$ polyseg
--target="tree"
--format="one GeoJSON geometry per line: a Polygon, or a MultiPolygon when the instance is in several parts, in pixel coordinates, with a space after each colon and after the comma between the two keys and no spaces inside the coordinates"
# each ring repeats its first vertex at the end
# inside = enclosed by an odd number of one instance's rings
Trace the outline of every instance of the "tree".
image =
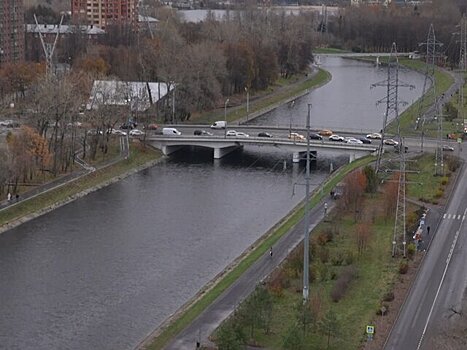
{"type": "Polygon", "coordinates": [[[312,312],[311,305],[309,301],[305,302],[307,303],[299,302],[296,306],[296,315],[298,324],[302,327],[303,335],[304,336],[306,336],[307,331],[310,325],[314,324],[316,321],[316,315],[312,312]]]}
{"type": "Polygon", "coordinates": [[[365,166],[364,171],[365,176],[367,181],[366,192],[373,193],[377,191],[379,183],[379,179],[373,167],[369,166],[365,166]]]}
{"type": "Polygon", "coordinates": [[[394,216],[396,211],[398,198],[399,178],[399,172],[395,172],[388,182],[387,180],[383,188],[383,207],[386,220],[387,219],[394,216]]]}
{"type": "Polygon", "coordinates": [[[255,290],[242,305],[239,312],[239,318],[244,326],[250,328],[250,336],[253,337],[256,328],[260,328],[264,329],[266,333],[268,332],[272,313],[272,299],[267,289],[259,285],[255,290]]]}
{"type": "Polygon", "coordinates": [[[357,247],[358,253],[361,255],[366,249],[371,236],[370,228],[369,224],[365,222],[366,223],[361,223],[357,225],[355,233],[355,239],[357,247]]]}
{"type": "Polygon", "coordinates": [[[282,348],[284,349],[293,350],[300,350],[304,349],[304,338],[297,325],[291,325],[288,329],[286,333],[283,338],[282,344],[282,348]]]}
{"type": "Polygon", "coordinates": [[[359,217],[361,207],[364,196],[364,192],[367,186],[367,181],[365,176],[362,170],[355,170],[346,176],[344,180],[345,186],[343,195],[341,201],[346,209],[353,211],[355,220],[359,217]]]}
{"type": "Polygon", "coordinates": [[[237,321],[234,319],[228,321],[220,327],[218,334],[217,332],[217,337],[216,342],[218,346],[219,350],[240,350],[245,348],[244,346],[245,338],[239,326],[237,321]]]}
{"type": "Polygon", "coordinates": [[[336,315],[332,309],[329,309],[328,311],[323,318],[318,324],[318,327],[321,333],[323,333],[327,338],[327,348],[329,348],[330,342],[331,337],[337,337],[340,332],[339,327],[339,323],[336,315]]]}

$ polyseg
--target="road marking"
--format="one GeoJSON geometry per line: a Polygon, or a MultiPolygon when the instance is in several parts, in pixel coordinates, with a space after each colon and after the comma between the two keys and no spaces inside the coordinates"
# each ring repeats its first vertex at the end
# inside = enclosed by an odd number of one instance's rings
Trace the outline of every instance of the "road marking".
{"type": "Polygon", "coordinates": [[[445,219],[447,215],[446,213],[443,215],[443,219],[445,219]]]}
{"type": "MultiPolygon", "coordinates": [[[[431,307],[423,330],[416,350],[419,350],[420,348],[430,320],[432,314],[443,283],[452,257],[453,252],[456,246],[461,227],[464,221],[465,220],[462,220],[461,225],[459,229],[456,233],[454,239],[452,243],[451,248],[446,261],[446,265],[440,282],[431,307]]],[[[467,207],[464,211],[464,214],[463,216],[464,218],[467,211],[467,207]]]]}
{"type": "Polygon", "coordinates": [[[447,219],[451,219],[451,214],[448,214],[448,215],[447,219]]]}
{"type": "Polygon", "coordinates": [[[459,214],[457,218],[457,220],[460,220],[461,219],[461,215],[459,214]]]}

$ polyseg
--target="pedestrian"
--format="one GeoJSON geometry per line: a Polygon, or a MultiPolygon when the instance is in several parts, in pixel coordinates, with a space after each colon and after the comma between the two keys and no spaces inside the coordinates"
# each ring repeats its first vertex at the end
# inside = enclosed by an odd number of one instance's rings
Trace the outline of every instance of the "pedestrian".
{"type": "Polygon", "coordinates": [[[324,215],[328,215],[327,214],[328,205],[326,201],[324,204],[324,215]]]}
{"type": "Polygon", "coordinates": [[[272,259],[273,254],[272,247],[270,247],[269,254],[272,259]]]}
{"type": "Polygon", "coordinates": [[[16,202],[20,201],[19,200],[19,194],[16,194],[15,199],[16,197],[16,202]]]}
{"type": "Polygon", "coordinates": [[[10,191],[7,195],[7,200],[10,201],[11,201],[11,197],[12,198],[10,191]]]}
{"type": "Polygon", "coordinates": [[[196,341],[196,349],[200,349],[201,344],[200,343],[199,341],[196,341]]]}
{"type": "Polygon", "coordinates": [[[427,226],[427,235],[429,235],[430,231],[430,226],[427,226]]]}

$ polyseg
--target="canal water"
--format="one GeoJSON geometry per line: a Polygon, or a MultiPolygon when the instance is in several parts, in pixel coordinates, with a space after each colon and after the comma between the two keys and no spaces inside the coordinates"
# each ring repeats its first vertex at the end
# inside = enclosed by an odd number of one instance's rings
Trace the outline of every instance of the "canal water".
{"type": "MultiPolygon", "coordinates": [[[[0,235],[0,350],[82,349],[97,350],[131,349],[150,332],[165,320],[303,199],[303,164],[292,164],[290,154],[274,148],[259,148],[252,146],[219,160],[212,160],[212,151],[197,149],[176,153],[161,164],[143,171],[0,235]]],[[[367,86],[374,81],[374,67],[359,63],[346,68],[356,73],[342,75],[339,60],[327,67],[336,79],[367,80],[367,86]]],[[[312,171],[313,189],[327,176],[331,163],[335,167],[346,162],[346,157],[337,156],[318,160],[312,171]]],[[[337,88],[345,82],[334,82],[336,90],[331,92],[336,105],[349,91],[337,88]]],[[[359,104],[375,104],[369,89],[361,91],[359,104]]],[[[293,123],[305,122],[306,112],[297,110],[293,123]]],[[[318,101],[324,97],[319,89],[307,97],[318,101]]],[[[349,117],[353,115],[356,103],[348,106],[349,117]]],[[[346,119],[343,123],[357,124],[356,120],[346,119]]],[[[318,103],[312,109],[318,114],[326,112],[317,110],[318,103]]],[[[372,113],[366,115],[367,121],[375,117],[372,113]]]]}

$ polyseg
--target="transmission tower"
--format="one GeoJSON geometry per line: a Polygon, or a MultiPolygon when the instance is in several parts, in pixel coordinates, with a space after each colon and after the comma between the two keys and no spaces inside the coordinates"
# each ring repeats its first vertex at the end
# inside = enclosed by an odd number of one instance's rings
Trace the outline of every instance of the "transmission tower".
{"type": "MultiPolygon", "coordinates": [[[[398,122],[399,111],[398,110],[399,104],[408,104],[405,102],[398,100],[398,87],[408,87],[412,90],[415,86],[399,81],[399,63],[398,61],[396,43],[392,44],[391,52],[387,66],[387,79],[383,81],[371,85],[371,87],[384,86],[387,88],[387,96],[377,102],[377,104],[386,103],[386,110],[383,117],[382,135],[379,148],[378,149],[378,153],[375,170],[377,173],[380,169],[381,165],[381,159],[384,149],[384,142],[388,118],[389,116],[393,115],[398,122]]],[[[401,139],[399,134],[399,139],[401,139]]]]}
{"type": "Polygon", "coordinates": [[[39,30],[38,29],[40,39],[44,53],[46,61],[46,76],[48,77],[52,74],[53,58],[54,51],[58,40],[63,19],[63,14],[60,21],[60,23],[58,26],[58,30],[55,37],[53,44],[47,43],[45,42],[42,34],[39,28],[39,26],[36,15],[34,13],[34,17],[36,25],[39,30]]]}
{"type": "MultiPolygon", "coordinates": [[[[421,151],[423,151],[425,132],[425,124],[428,119],[433,119],[438,111],[435,106],[436,98],[436,93],[435,66],[436,58],[439,57],[438,50],[437,48],[442,46],[442,44],[436,40],[433,24],[431,24],[429,30],[426,42],[419,44],[419,46],[426,46],[425,59],[425,79],[421,97],[418,106],[418,117],[416,122],[415,129],[418,129],[421,123],[421,151]]],[[[438,122],[443,123],[439,119],[438,122]]]]}
{"type": "Polygon", "coordinates": [[[460,43],[459,68],[464,72],[467,68],[467,19],[465,14],[464,14],[461,20],[460,25],[460,43]]]}
{"type": "Polygon", "coordinates": [[[322,6],[321,13],[321,20],[319,28],[321,33],[321,34],[326,33],[327,33],[328,29],[328,17],[327,6],[323,4],[322,6]]]}

